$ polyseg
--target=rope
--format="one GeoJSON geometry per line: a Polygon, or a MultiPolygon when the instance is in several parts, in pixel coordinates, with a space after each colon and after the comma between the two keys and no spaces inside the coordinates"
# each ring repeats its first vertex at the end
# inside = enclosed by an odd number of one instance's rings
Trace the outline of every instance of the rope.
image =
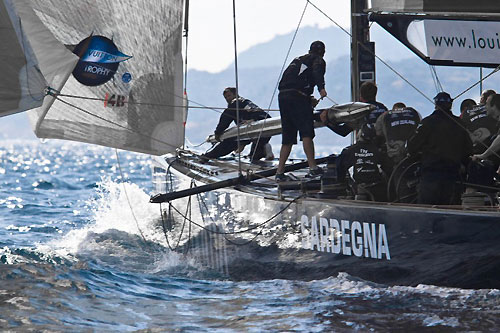
{"type": "MultiPolygon", "coordinates": [[[[300,27],[307,8],[308,6],[308,1],[306,1],[306,3],[302,13],[298,24],[293,36],[282,66],[270,101],[267,109],[271,110],[270,109],[279,85],[280,80],[288,60],[288,58],[292,48],[300,27]]],[[[259,135],[255,143],[256,148],[257,147],[259,142],[260,141],[264,126],[267,118],[265,118],[260,130],[259,135]]],[[[255,149],[250,159],[252,161],[254,157],[257,150],[258,149],[255,149]]],[[[269,114],[268,112],[265,113],[269,114]]]]}
{"type": "MultiPolygon", "coordinates": [[[[160,212],[162,223],[162,227],[168,248],[172,251],[176,251],[179,246],[185,227],[187,221],[189,224],[188,244],[184,252],[187,253],[190,247],[191,237],[191,224],[192,224],[210,233],[222,235],[226,241],[236,246],[244,246],[254,241],[258,236],[262,234],[265,225],[281,214],[293,204],[303,197],[303,195],[297,197],[288,203],[285,207],[265,221],[244,230],[229,232],[219,231],[219,227],[215,222],[211,215],[208,215],[210,219],[217,229],[214,230],[206,227],[192,220],[191,212],[191,195],[189,198],[185,214],[181,213],[173,204],[169,203],[169,211],[168,216],[171,216],[171,211],[172,209],[184,219],[182,228],[176,246],[172,247],[169,240],[166,227],[161,202],[160,205],[160,212]],[[227,235],[232,235],[244,233],[257,229],[258,228],[262,229],[250,239],[242,243],[236,242],[228,238],[227,235]],[[189,211],[189,218],[188,215],[188,209],[189,211]]],[[[209,211],[205,201],[201,199],[201,196],[198,192],[197,199],[203,224],[205,224],[205,218],[202,209],[202,205],[208,214],[209,211]]],[[[196,186],[195,180],[192,180],[190,187],[196,186]]],[[[170,164],[167,173],[167,177],[170,173],[170,164]]]]}
{"type": "Polygon", "coordinates": [[[213,230],[211,230],[188,218],[179,211],[175,206],[171,205],[175,212],[176,211],[181,217],[185,217],[189,222],[202,229],[216,234],[227,235],[231,235],[245,233],[256,229],[268,223],[281,214],[292,204],[296,202],[301,198],[304,196],[302,195],[298,197],[297,197],[291,201],[282,209],[267,220],[256,225],[248,228],[244,230],[242,230],[231,232],[221,232],[213,230]]]}
{"type": "Polygon", "coordinates": [[[235,77],[236,99],[236,115],[237,135],[237,139],[238,161],[238,173],[241,177],[242,174],[241,163],[241,154],[240,125],[239,102],[239,91],[238,68],[237,44],[236,16],[235,0],[232,1],[233,7],[233,29],[234,45],[235,77]]]}
{"type": "MultiPolygon", "coordinates": [[[[241,246],[246,245],[254,241],[258,236],[262,234],[264,227],[262,227],[260,231],[253,237],[249,240],[243,243],[239,243],[232,240],[227,237],[227,235],[223,235],[224,239],[231,244],[238,246],[241,246]]],[[[205,224],[205,219],[203,215],[201,204],[204,206],[207,213],[209,212],[208,208],[206,205],[205,201],[201,200],[201,194],[198,193],[197,196],[198,203],[200,211],[200,214],[202,218],[203,223],[205,224]]],[[[219,228],[217,224],[214,220],[210,214],[209,217],[210,219],[217,229],[219,228]]]]}
{"type": "Polygon", "coordinates": [[[147,242],[145,237],[141,229],[140,228],[139,224],[133,209],[126,189],[125,182],[124,174],[123,173],[120,162],[118,150],[115,147],[115,152],[117,160],[117,163],[121,177],[122,181],[123,189],[132,215],[136,224],[138,230],[145,244],[147,242]]]}
{"type": "MultiPolygon", "coordinates": [[[[441,109],[439,106],[435,105],[434,101],[426,95],[419,89],[386,62],[374,53],[364,45],[358,42],[358,44],[371,54],[404,81],[426,99],[438,108],[441,109]]],[[[309,0],[305,0],[309,3],[333,23],[352,38],[352,35],[348,31],[343,28],[335,21],[309,0]]],[[[458,95],[453,99],[455,99],[462,95],[469,90],[499,70],[500,66],[499,66],[485,77],[481,79],[463,92],[458,95]]],[[[443,109],[444,113],[460,127],[463,129],[471,136],[472,133],[458,120],[451,115],[446,112],[443,109]]],[[[492,153],[498,157],[500,157],[498,153],[494,152],[492,153]]],[[[479,143],[485,147],[488,147],[482,142],[479,143]]]]}
{"type": "Polygon", "coordinates": [[[481,83],[489,77],[500,70],[500,66],[499,66],[492,70],[492,72],[487,75],[477,82],[472,85],[461,93],[457,95],[457,96],[453,98],[454,100],[459,97],[461,96],[476,86],[481,83]]]}
{"type": "MultiPolygon", "coordinates": [[[[79,99],[89,100],[96,101],[100,101],[104,102],[107,99],[103,98],[83,96],[68,94],[63,94],[54,89],[49,87],[48,90],[48,95],[60,97],[65,97],[79,99]]],[[[193,100],[187,99],[185,100],[189,103],[194,103],[200,106],[188,106],[189,109],[205,109],[214,111],[218,113],[223,113],[219,110],[224,110],[229,109],[226,107],[206,106],[193,100]]],[[[123,101],[124,104],[135,105],[153,106],[157,106],[177,108],[184,108],[184,105],[176,105],[161,103],[131,102],[133,101],[123,101]]],[[[270,112],[278,112],[280,109],[272,109],[262,109],[263,111],[270,112]]],[[[228,108],[231,110],[235,110],[235,108],[228,108]]],[[[175,93],[174,96],[179,97],[175,93]]]]}
{"type": "Polygon", "coordinates": [[[118,127],[129,131],[133,133],[135,133],[143,137],[148,138],[157,142],[164,144],[173,148],[176,149],[177,147],[171,144],[153,137],[149,135],[141,133],[137,131],[126,126],[121,125],[117,123],[100,116],[92,113],[84,109],[66,101],[54,95],[52,95],[49,91],[49,94],[62,103],[74,108],[96,118],[111,124],[118,127]]]}
{"type": "MultiPolygon", "coordinates": [[[[163,215],[163,211],[161,207],[161,202],[160,205],[160,210],[162,222],[162,226],[165,238],[168,246],[171,251],[176,251],[178,248],[184,232],[186,226],[186,222],[191,222],[191,196],[189,196],[188,202],[186,208],[186,212],[187,213],[183,214],[169,202],[169,218],[171,215],[171,209],[177,212],[180,216],[184,218],[183,223],[179,237],[177,240],[177,244],[173,248],[170,244],[168,237],[164,219],[163,215]],[[188,210],[190,215],[188,218],[188,210]]],[[[190,223],[189,227],[188,238],[188,244],[187,249],[189,249],[190,244],[191,230],[190,223]]],[[[190,188],[194,187],[193,186],[194,180],[192,180],[190,188]]]]}

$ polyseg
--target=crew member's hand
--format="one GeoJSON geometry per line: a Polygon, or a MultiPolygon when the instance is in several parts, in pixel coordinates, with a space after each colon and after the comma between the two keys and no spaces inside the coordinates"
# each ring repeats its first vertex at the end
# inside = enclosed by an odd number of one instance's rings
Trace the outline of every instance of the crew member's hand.
{"type": "Polygon", "coordinates": [[[327,93],[325,89],[321,89],[320,92],[321,99],[322,99],[327,96],[327,93]]]}
{"type": "Polygon", "coordinates": [[[328,112],[329,111],[325,110],[321,112],[320,117],[321,121],[326,124],[328,121],[327,117],[328,113],[328,112]]]}
{"type": "Polygon", "coordinates": [[[214,134],[215,141],[220,142],[221,142],[221,140],[220,135],[214,134]]]}
{"type": "Polygon", "coordinates": [[[476,161],[484,159],[483,155],[481,154],[478,154],[474,155],[471,157],[472,161],[476,161]]]}

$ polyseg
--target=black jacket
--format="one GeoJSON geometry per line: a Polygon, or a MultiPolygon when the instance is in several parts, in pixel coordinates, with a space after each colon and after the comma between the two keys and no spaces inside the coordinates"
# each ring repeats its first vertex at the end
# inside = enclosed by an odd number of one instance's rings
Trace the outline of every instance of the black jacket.
{"type": "MultiPolygon", "coordinates": [[[[241,97],[238,98],[239,119],[240,123],[247,120],[260,120],[265,119],[270,117],[266,112],[261,109],[255,104],[248,99],[241,97]]],[[[229,126],[232,122],[237,123],[237,115],[236,104],[237,100],[236,98],[230,102],[227,107],[221,115],[217,126],[215,130],[215,135],[221,135],[229,126]]]]}
{"type": "Polygon", "coordinates": [[[321,56],[313,54],[307,54],[294,59],[285,70],[281,79],[278,87],[280,91],[289,90],[296,90],[304,94],[309,95],[313,93],[314,86],[317,86],[318,90],[319,91],[325,88],[324,75],[326,71],[326,63],[321,56]]]}
{"type": "Polygon", "coordinates": [[[339,178],[343,179],[345,176],[347,171],[351,166],[354,168],[353,175],[353,179],[358,183],[376,183],[382,181],[383,177],[380,171],[379,166],[385,167],[387,162],[374,144],[370,142],[362,141],[358,141],[357,143],[348,147],[343,149],[337,160],[337,170],[339,178]]]}
{"type": "Polygon", "coordinates": [[[467,159],[472,153],[472,142],[460,118],[455,116],[451,112],[447,112],[440,110],[436,110],[429,116],[424,118],[414,137],[409,140],[408,145],[408,152],[412,155],[422,154],[421,159],[423,171],[450,173],[458,172],[461,163],[466,163],[467,159]]]}

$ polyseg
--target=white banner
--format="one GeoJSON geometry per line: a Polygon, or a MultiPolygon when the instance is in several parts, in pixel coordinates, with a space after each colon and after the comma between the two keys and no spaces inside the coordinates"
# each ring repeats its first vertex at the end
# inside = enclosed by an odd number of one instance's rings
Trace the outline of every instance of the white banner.
{"type": "Polygon", "coordinates": [[[407,39],[411,44],[427,57],[433,60],[451,61],[462,63],[495,64],[500,64],[500,22],[486,21],[426,20],[415,21],[410,23],[407,30],[407,39]]]}

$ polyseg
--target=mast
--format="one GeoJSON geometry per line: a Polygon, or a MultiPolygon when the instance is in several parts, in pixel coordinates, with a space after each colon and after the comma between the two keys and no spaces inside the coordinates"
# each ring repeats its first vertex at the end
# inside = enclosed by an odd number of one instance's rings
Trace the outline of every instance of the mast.
{"type": "Polygon", "coordinates": [[[351,0],[351,97],[352,101],[359,101],[359,88],[362,82],[367,81],[375,82],[375,68],[374,43],[370,41],[368,16],[364,12],[367,7],[367,0],[351,0]]]}
{"type": "MultiPolygon", "coordinates": [[[[374,43],[370,42],[369,31],[369,25],[368,18],[364,11],[367,7],[367,0],[351,0],[351,99],[353,102],[360,101],[360,86],[363,81],[370,81],[375,82],[375,62],[374,43]]],[[[351,136],[351,143],[355,143],[355,132],[353,132],[351,136]]]]}

